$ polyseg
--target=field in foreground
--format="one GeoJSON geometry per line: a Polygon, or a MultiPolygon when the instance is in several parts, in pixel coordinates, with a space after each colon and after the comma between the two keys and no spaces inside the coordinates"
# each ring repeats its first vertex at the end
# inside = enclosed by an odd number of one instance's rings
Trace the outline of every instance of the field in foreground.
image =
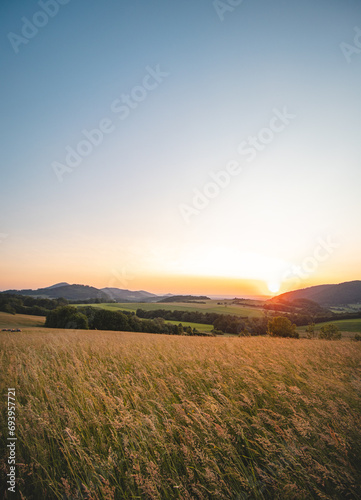
{"type": "MultiPolygon", "coordinates": [[[[361,345],[348,341],[335,342],[266,338],[193,338],[133,333],[69,331],[30,328],[16,335],[0,331],[1,392],[6,395],[7,387],[16,387],[17,411],[16,421],[18,494],[11,498],[48,499],[294,499],[301,498],[356,499],[361,497],[361,394],[361,345]]],[[[1,470],[0,484],[4,486],[7,463],[5,408],[3,403],[1,425],[1,470]]]]}

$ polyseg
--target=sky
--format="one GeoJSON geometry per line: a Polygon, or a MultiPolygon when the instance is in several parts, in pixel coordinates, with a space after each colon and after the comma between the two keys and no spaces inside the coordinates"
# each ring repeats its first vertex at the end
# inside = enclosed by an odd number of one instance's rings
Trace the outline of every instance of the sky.
{"type": "Polygon", "coordinates": [[[272,294],[313,285],[361,279],[360,187],[361,183],[361,2],[357,0],[215,0],[108,0],[104,2],[92,0],[5,0],[0,3],[1,136],[0,167],[0,290],[45,287],[61,281],[160,293],[184,293],[245,296],[272,294]]]}

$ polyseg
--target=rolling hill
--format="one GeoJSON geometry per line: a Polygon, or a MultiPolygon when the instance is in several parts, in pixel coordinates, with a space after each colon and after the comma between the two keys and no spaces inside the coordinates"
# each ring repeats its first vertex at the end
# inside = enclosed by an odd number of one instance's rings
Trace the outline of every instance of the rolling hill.
{"type": "Polygon", "coordinates": [[[280,303],[290,302],[298,299],[307,299],[316,302],[322,306],[336,306],[340,305],[361,303],[361,281],[359,280],[336,284],[332,284],[315,286],[284,293],[272,298],[267,302],[280,303]]]}

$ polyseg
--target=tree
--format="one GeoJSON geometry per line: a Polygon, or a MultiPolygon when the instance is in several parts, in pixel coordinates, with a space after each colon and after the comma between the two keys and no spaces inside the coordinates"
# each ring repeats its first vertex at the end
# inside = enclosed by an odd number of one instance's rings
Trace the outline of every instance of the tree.
{"type": "Polygon", "coordinates": [[[188,335],[192,335],[192,328],[189,326],[184,329],[184,334],[188,335]]]}
{"type": "Polygon", "coordinates": [[[321,327],[318,336],[319,339],[333,340],[337,340],[341,339],[341,333],[338,328],[335,324],[329,324],[321,327]]]}
{"type": "Polygon", "coordinates": [[[291,322],[288,318],[278,316],[274,318],[268,322],[268,333],[270,336],[285,337],[298,338],[299,334],[296,331],[296,325],[291,322]]]}
{"type": "Polygon", "coordinates": [[[4,312],[14,315],[16,314],[16,310],[9,304],[5,304],[2,309],[4,312]]]}
{"type": "Polygon", "coordinates": [[[77,308],[70,306],[63,306],[51,311],[47,315],[45,325],[47,327],[54,328],[77,329],[88,329],[88,320],[86,316],[82,313],[78,312],[77,308]]]}

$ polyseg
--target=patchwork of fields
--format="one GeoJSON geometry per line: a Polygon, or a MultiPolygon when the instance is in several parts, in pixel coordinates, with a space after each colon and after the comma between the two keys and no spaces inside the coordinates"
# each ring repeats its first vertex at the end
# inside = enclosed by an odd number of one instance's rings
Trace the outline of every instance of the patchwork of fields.
{"type": "MultiPolygon", "coordinates": [[[[22,498],[61,499],[224,499],[303,499],[307,498],[340,499],[361,497],[361,344],[348,341],[330,342],[259,337],[243,338],[216,338],[172,336],[135,333],[55,330],[32,327],[18,334],[0,332],[1,392],[5,393],[7,387],[16,387],[17,475],[22,498]]],[[[6,485],[7,455],[5,418],[1,418],[1,486],[6,485]]]]}
{"type": "Polygon", "coordinates": [[[244,305],[229,305],[232,301],[226,301],[208,300],[205,304],[197,303],[179,303],[175,302],[169,303],[119,303],[97,304],[91,305],[94,307],[99,307],[110,310],[116,310],[135,311],[139,308],[147,311],[160,309],[183,311],[199,311],[205,313],[213,313],[235,315],[243,317],[260,317],[264,314],[261,308],[242,306],[244,305]]]}

